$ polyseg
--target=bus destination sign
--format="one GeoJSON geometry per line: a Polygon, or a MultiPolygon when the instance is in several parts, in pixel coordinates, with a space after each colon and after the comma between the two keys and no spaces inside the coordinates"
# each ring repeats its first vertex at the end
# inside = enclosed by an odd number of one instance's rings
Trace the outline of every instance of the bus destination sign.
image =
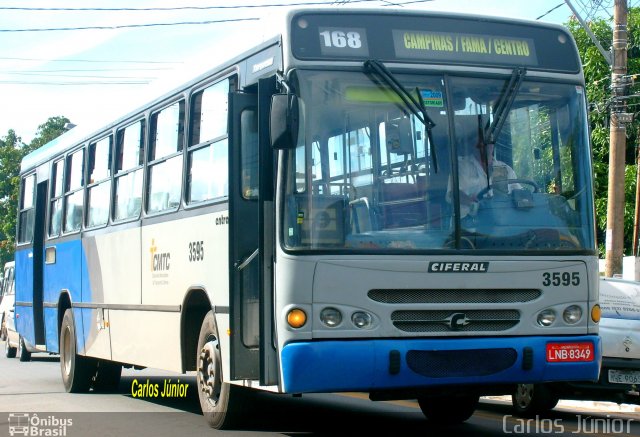
{"type": "Polygon", "coordinates": [[[421,32],[402,30],[393,30],[394,45],[397,58],[407,58],[419,60],[436,60],[443,61],[452,60],[475,63],[502,63],[507,62],[519,65],[537,65],[537,60],[534,41],[532,39],[448,32],[421,32]]]}
{"type": "Polygon", "coordinates": [[[428,63],[454,66],[513,67],[522,66],[528,69],[578,74],[581,68],[580,60],[569,32],[559,26],[537,25],[506,20],[430,14],[390,14],[367,12],[359,13],[345,10],[340,13],[328,12],[301,12],[291,16],[291,49],[293,57],[299,60],[363,62],[370,59],[387,62],[413,63],[417,64],[428,63]]]}

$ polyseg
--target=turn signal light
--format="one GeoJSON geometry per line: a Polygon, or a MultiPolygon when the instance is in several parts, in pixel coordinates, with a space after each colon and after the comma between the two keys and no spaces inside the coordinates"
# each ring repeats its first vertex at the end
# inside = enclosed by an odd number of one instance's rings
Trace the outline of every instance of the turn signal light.
{"type": "Polygon", "coordinates": [[[307,318],[306,314],[302,309],[295,308],[288,312],[287,321],[291,327],[295,328],[299,328],[305,325],[307,318]]]}
{"type": "Polygon", "coordinates": [[[591,312],[591,316],[592,320],[596,323],[600,323],[599,322],[601,318],[601,309],[599,305],[600,304],[597,304],[593,306],[591,312]]]}

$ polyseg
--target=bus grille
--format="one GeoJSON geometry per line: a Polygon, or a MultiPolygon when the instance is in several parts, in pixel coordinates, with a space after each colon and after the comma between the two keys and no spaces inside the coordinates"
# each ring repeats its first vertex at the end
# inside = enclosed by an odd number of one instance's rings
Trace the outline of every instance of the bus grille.
{"type": "Polygon", "coordinates": [[[517,352],[511,348],[500,348],[496,349],[458,350],[423,351],[413,350],[408,351],[406,357],[408,367],[414,372],[424,376],[437,378],[446,377],[462,377],[491,375],[509,368],[515,364],[517,357],[517,352]]]}
{"type": "Polygon", "coordinates": [[[391,319],[395,327],[403,331],[415,333],[422,332],[472,332],[501,331],[509,329],[517,325],[520,319],[519,310],[505,310],[408,310],[394,311],[391,315],[391,319]]]}
{"type": "Polygon", "coordinates": [[[446,303],[522,303],[532,301],[541,296],[541,290],[535,289],[465,289],[461,290],[453,289],[407,289],[401,290],[379,289],[375,289],[368,292],[369,298],[377,302],[393,304],[446,303]]]}

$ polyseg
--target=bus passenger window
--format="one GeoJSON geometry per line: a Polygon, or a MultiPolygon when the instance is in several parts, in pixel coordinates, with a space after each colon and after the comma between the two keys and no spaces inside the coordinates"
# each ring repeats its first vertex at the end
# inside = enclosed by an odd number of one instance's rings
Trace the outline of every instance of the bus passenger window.
{"type": "Polygon", "coordinates": [[[228,196],[228,152],[227,129],[229,80],[226,79],[194,95],[192,102],[191,131],[191,137],[189,145],[189,170],[187,198],[189,203],[201,202],[217,198],[228,196]]]}
{"type": "Polygon", "coordinates": [[[62,212],[63,178],[64,160],[58,160],[53,166],[52,184],[51,191],[52,191],[50,204],[49,217],[49,236],[57,236],[61,233],[62,217],[62,212]]]}
{"type": "Polygon", "coordinates": [[[22,190],[20,204],[19,224],[18,243],[28,243],[32,241],[34,228],[35,210],[34,204],[35,194],[35,174],[32,174],[22,179],[22,190]]]}
{"type": "Polygon", "coordinates": [[[66,191],[65,196],[66,201],[65,208],[65,213],[64,232],[71,232],[80,229],[82,222],[83,196],[83,189],[84,181],[83,176],[84,148],[67,157],[66,191]]]}
{"type": "Polygon", "coordinates": [[[115,168],[116,172],[115,179],[115,193],[114,220],[122,220],[130,218],[136,218],[140,215],[142,203],[142,183],[143,175],[142,171],[144,142],[144,135],[145,123],[143,119],[119,131],[117,136],[115,168]]]}
{"type": "Polygon", "coordinates": [[[217,142],[196,150],[190,153],[189,194],[189,203],[200,202],[228,195],[228,145],[227,138],[217,142]]]}
{"type": "Polygon", "coordinates": [[[169,106],[152,116],[149,170],[147,212],[153,213],[177,209],[180,203],[181,193],[182,169],[183,156],[182,156],[184,124],[184,102],[180,101],[169,106]]]}
{"type": "Polygon", "coordinates": [[[192,109],[191,126],[192,124],[190,145],[196,145],[209,141],[227,134],[228,105],[229,79],[226,79],[194,95],[192,105],[192,109]]]}
{"type": "Polygon", "coordinates": [[[111,138],[110,136],[90,145],[89,152],[89,167],[88,169],[89,181],[87,213],[87,226],[91,227],[106,224],[108,220],[109,214],[111,179],[111,138]]]}

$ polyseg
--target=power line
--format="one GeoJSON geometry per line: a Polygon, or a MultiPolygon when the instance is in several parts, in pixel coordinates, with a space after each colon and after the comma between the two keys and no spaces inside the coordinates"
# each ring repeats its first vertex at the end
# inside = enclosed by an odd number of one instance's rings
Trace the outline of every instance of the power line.
{"type": "Polygon", "coordinates": [[[0,57],[0,60],[11,60],[26,61],[49,62],[76,62],[99,63],[123,63],[146,64],[182,64],[182,62],[170,61],[150,61],[128,60],[103,60],[81,59],[57,59],[35,58],[13,57],[0,57]]]}
{"type": "Polygon", "coordinates": [[[3,70],[0,74],[25,74],[44,73],[77,72],[106,72],[115,71],[119,72],[124,71],[153,71],[168,70],[172,70],[172,68],[166,67],[161,67],[159,68],[114,68],[92,69],[62,69],[40,70],[3,70]]]}
{"type": "Polygon", "coordinates": [[[112,79],[147,79],[152,80],[157,78],[155,77],[128,76],[116,76],[94,75],[83,75],[65,74],[54,72],[44,72],[40,73],[32,72],[18,72],[12,73],[2,72],[0,75],[10,75],[17,76],[15,75],[30,76],[39,76],[58,77],[81,78],[89,78],[112,79]]]}
{"type": "Polygon", "coordinates": [[[545,13],[536,18],[536,20],[539,20],[547,15],[565,4],[564,2],[562,3],[561,3],[549,10],[545,13]]]}
{"type": "Polygon", "coordinates": [[[161,23],[136,24],[124,25],[102,26],[71,27],[59,28],[41,28],[19,29],[0,29],[0,32],[6,33],[9,32],[30,32],[53,31],[64,31],[87,30],[113,30],[127,28],[139,28],[148,27],[165,26],[188,25],[199,25],[246,21],[255,21],[260,19],[258,18],[239,18],[237,19],[213,20],[205,21],[183,22],[161,23]]]}
{"type": "Polygon", "coordinates": [[[106,82],[97,81],[75,82],[60,82],[48,81],[36,82],[20,81],[0,80],[0,85],[6,84],[9,85],[48,85],[46,86],[55,85],[69,86],[98,85],[146,85],[150,83],[150,81],[128,81],[112,82],[114,81],[106,82]]]}
{"type": "Polygon", "coordinates": [[[256,8],[290,7],[295,6],[313,6],[317,5],[369,3],[374,2],[401,6],[401,5],[417,3],[424,3],[434,0],[417,0],[398,3],[393,3],[387,0],[328,0],[330,1],[314,2],[288,3],[278,3],[262,5],[238,5],[216,6],[190,6],[168,7],[153,7],[137,8],[133,7],[107,8],[57,7],[0,7],[0,10],[27,11],[43,11],[47,12],[56,11],[70,11],[89,12],[93,11],[104,12],[125,12],[148,11],[166,11],[189,10],[241,9],[256,8]]]}

